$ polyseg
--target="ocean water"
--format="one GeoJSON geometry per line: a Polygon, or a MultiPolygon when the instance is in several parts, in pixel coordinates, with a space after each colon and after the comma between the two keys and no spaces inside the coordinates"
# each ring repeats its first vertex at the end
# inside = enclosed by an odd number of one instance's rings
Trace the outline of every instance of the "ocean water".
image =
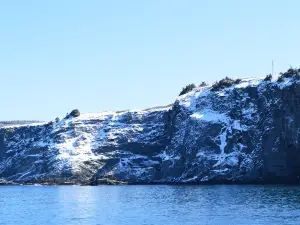
{"type": "Polygon", "coordinates": [[[163,225],[169,224],[176,225],[218,224],[216,225],[236,224],[300,224],[300,187],[294,186],[227,185],[185,186],[172,186],[168,185],[138,186],[100,186],[96,187],[64,186],[0,186],[0,225],[20,224],[25,225],[29,224],[66,225],[77,224],[126,225],[148,224],[163,225]]]}

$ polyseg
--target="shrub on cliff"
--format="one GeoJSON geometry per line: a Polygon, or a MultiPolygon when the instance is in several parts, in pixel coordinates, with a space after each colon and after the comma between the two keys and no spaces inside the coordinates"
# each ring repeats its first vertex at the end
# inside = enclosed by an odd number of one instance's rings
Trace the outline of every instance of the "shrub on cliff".
{"type": "Polygon", "coordinates": [[[272,75],[271,74],[267,75],[264,79],[264,81],[271,81],[272,79],[272,75]]]}
{"type": "Polygon", "coordinates": [[[80,111],[78,109],[74,109],[74,111],[73,109],[69,115],[73,117],[79,117],[80,115],[80,111]]]}
{"type": "Polygon", "coordinates": [[[283,78],[290,78],[296,76],[298,74],[298,70],[294,68],[290,67],[292,68],[289,69],[281,75],[283,78]]]}
{"type": "Polygon", "coordinates": [[[239,78],[237,78],[234,82],[234,84],[238,84],[241,83],[242,80],[239,78]]]}
{"type": "Polygon", "coordinates": [[[279,82],[283,82],[284,80],[284,79],[283,75],[281,75],[279,76],[277,81],[279,82]]]}
{"type": "Polygon", "coordinates": [[[202,87],[207,86],[207,83],[205,82],[200,82],[202,83],[198,86],[202,87]]]}
{"type": "Polygon", "coordinates": [[[53,121],[49,121],[46,125],[47,127],[55,125],[54,124],[54,122],[53,121]]]}
{"type": "Polygon", "coordinates": [[[225,78],[219,81],[214,83],[212,86],[212,91],[216,91],[226,88],[230,87],[233,83],[234,85],[235,80],[231,78],[227,77],[225,77],[225,78]]]}
{"type": "Polygon", "coordinates": [[[188,85],[182,89],[182,90],[179,95],[180,96],[185,94],[191,91],[196,87],[195,84],[190,84],[188,85]]]}
{"type": "Polygon", "coordinates": [[[65,118],[67,119],[71,117],[79,117],[80,115],[80,111],[77,109],[75,109],[71,111],[72,112],[68,114],[68,112],[65,118]]]}

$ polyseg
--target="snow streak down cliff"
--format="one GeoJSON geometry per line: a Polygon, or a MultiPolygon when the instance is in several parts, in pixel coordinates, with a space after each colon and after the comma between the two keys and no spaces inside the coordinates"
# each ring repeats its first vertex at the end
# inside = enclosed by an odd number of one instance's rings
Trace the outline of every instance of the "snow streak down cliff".
{"type": "Polygon", "coordinates": [[[282,83],[257,79],[245,79],[240,82],[220,91],[211,91],[211,87],[200,87],[178,98],[172,107],[159,108],[139,111],[109,112],[90,114],[84,114],[79,117],[64,119],[57,123],[44,123],[0,128],[0,182],[55,184],[89,184],[93,185],[115,183],[203,183],[207,182],[218,183],[267,183],[271,182],[284,183],[298,183],[300,174],[300,83],[295,79],[286,77],[282,83]]]}

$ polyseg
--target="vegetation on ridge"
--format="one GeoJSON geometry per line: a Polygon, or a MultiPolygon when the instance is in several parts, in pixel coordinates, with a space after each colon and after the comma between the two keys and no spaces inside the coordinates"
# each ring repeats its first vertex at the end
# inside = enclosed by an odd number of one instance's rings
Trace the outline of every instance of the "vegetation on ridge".
{"type": "Polygon", "coordinates": [[[191,83],[193,84],[190,84],[183,88],[179,95],[180,96],[185,94],[191,91],[195,88],[196,88],[195,84],[191,83]]]}
{"type": "MultiPolygon", "coordinates": [[[[215,82],[212,86],[211,91],[219,91],[225,88],[227,88],[233,85],[234,84],[238,84],[242,82],[242,79],[238,78],[239,79],[233,79],[229,77],[226,76],[226,77],[220,80],[215,82]]],[[[280,75],[277,80],[279,82],[283,82],[284,80],[284,78],[291,78],[300,79],[300,69],[290,67],[292,68],[288,69],[285,73],[280,73],[280,75]]],[[[191,91],[195,88],[196,88],[195,84],[190,84],[185,87],[184,87],[179,95],[180,96],[185,94],[191,91]]],[[[264,81],[272,81],[272,77],[271,73],[264,78],[264,81]]],[[[202,82],[199,86],[199,87],[203,87],[208,85],[204,82],[202,82]]]]}
{"type": "Polygon", "coordinates": [[[271,74],[267,75],[264,79],[264,81],[271,81],[272,79],[272,75],[271,74]]]}
{"type": "Polygon", "coordinates": [[[231,85],[235,83],[236,80],[233,79],[226,76],[225,78],[221,79],[221,80],[216,82],[212,85],[212,89],[210,90],[214,91],[218,91],[222,89],[230,87],[231,85]]]}
{"type": "Polygon", "coordinates": [[[72,113],[67,114],[65,118],[67,119],[71,117],[79,117],[80,115],[80,111],[77,109],[75,109],[70,112],[72,113]]]}

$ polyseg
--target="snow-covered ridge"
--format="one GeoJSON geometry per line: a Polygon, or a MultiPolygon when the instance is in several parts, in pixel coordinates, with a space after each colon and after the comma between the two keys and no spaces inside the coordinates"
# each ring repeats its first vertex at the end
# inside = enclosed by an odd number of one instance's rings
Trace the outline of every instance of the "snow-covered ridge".
{"type": "Polygon", "coordinates": [[[216,94],[221,97],[222,97],[236,89],[243,89],[249,87],[256,87],[260,89],[265,88],[271,88],[275,86],[279,87],[281,89],[289,86],[293,84],[299,84],[300,80],[292,77],[290,78],[283,78],[283,81],[281,82],[278,81],[279,76],[274,76],[271,81],[266,81],[265,82],[264,77],[256,78],[254,77],[241,79],[239,83],[237,84],[233,84],[229,87],[228,88],[224,88],[218,91],[212,91],[212,85],[208,85],[204,87],[197,87],[195,88],[191,91],[185,94],[178,97],[177,100],[187,107],[192,107],[195,99],[205,97],[211,94],[216,94]]]}
{"type": "MultiPolygon", "coordinates": [[[[106,111],[95,113],[83,113],[77,118],[75,119],[80,120],[88,120],[99,119],[103,119],[110,116],[117,116],[115,117],[121,116],[127,113],[139,114],[143,114],[153,112],[170,110],[172,107],[172,105],[167,105],[169,106],[164,106],[154,107],[146,109],[127,110],[119,111],[106,111]]],[[[25,122],[21,124],[18,123],[5,125],[7,124],[2,125],[0,128],[14,128],[21,127],[36,126],[45,125],[49,123],[50,122],[31,122],[25,123],[25,122]]],[[[65,120],[64,118],[63,121],[65,120]]]]}
{"type": "Polygon", "coordinates": [[[38,126],[47,124],[47,122],[37,122],[39,123],[34,123],[22,124],[10,125],[6,125],[1,128],[12,128],[23,127],[38,126]]]}
{"type": "Polygon", "coordinates": [[[144,109],[129,110],[119,111],[107,111],[96,113],[84,113],[79,116],[78,119],[102,119],[108,116],[120,116],[124,115],[128,113],[135,114],[143,114],[153,112],[162,111],[166,111],[171,109],[172,107],[172,105],[168,105],[170,106],[152,107],[154,108],[144,109]]]}
{"type": "Polygon", "coordinates": [[[46,122],[26,121],[0,121],[0,128],[10,128],[22,126],[36,126],[46,124],[46,122]]]}

